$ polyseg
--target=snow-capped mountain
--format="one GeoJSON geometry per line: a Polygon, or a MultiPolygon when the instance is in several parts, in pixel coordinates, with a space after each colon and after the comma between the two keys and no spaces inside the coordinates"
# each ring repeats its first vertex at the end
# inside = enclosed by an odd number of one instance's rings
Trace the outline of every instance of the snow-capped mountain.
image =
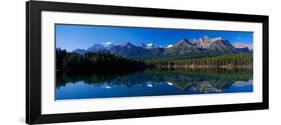
{"type": "Polygon", "coordinates": [[[232,45],[228,40],[225,40],[221,38],[222,39],[217,39],[213,41],[212,42],[207,50],[211,53],[216,54],[229,54],[238,53],[239,51],[238,49],[233,46],[232,45]]]}
{"type": "Polygon", "coordinates": [[[115,46],[113,47],[109,50],[112,54],[119,55],[127,57],[132,57],[146,54],[148,50],[139,46],[133,45],[132,43],[128,42],[127,43],[120,45],[115,46]]]}
{"type": "Polygon", "coordinates": [[[239,51],[248,52],[253,48],[252,44],[249,44],[237,42],[232,44],[227,40],[223,39],[222,37],[210,38],[208,36],[204,36],[204,37],[198,39],[194,39],[191,41],[193,45],[197,47],[198,48],[206,49],[213,48],[215,47],[213,46],[220,45],[218,44],[222,45],[221,43],[225,44],[223,46],[227,45],[228,49],[232,50],[231,52],[239,51]]]}
{"type": "Polygon", "coordinates": [[[223,38],[222,37],[212,38],[207,37],[209,36],[205,36],[203,37],[198,39],[194,39],[191,41],[194,45],[195,46],[198,48],[202,48],[205,49],[210,48],[214,42],[219,40],[223,40],[223,38]]]}
{"type": "Polygon", "coordinates": [[[168,48],[173,47],[173,45],[171,44],[166,47],[168,48]]]}
{"type": "Polygon", "coordinates": [[[104,47],[107,49],[111,49],[109,48],[115,47],[113,46],[115,45],[110,42],[106,42],[104,45],[104,47]]]}
{"type": "Polygon", "coordinates": [[[209,38],[208,36],[204,36],[204,37],[190,41],[186,39],[183,39],[179,41],[173,45],[173,44],[168,45],[166,48],[161,47],[153,43],[150,43],[146,44],[142,43],[139,45],[135,45],[129,42],[127,42],[123,44],[115,45],[110,42],[107,42],[103,44],[94,44],[87,49],[85,50],[81,49],[77,49],[73,51],[79,54],[83,55],[88,52],[99,52],[103,53],[104,52],[108,52],[115,55],[118,55],[126,57],[143,58],[164,58],[187,57],[196,57],[205,56],[218,55],[227,54],[251,52],[252,51],[248,48],[252,48],[252,44],[236,43],[232,44],[227,40],[226,40],[221,37],[213,38],[209,38]]]}
{"type": "Polygon", "coordinates": [[[165,50],[162,55],[164,57],[174,57],[187,56],[191,56],[196,55],[200,53],[200,49],[199,51],[198,48],[197,48],[190,42],[186,39],[183,39],[179,41],[174,45],[173,46],[166,49],[165,50]]]}
{"type": "Polygon", "coordinates": [[[100,44],[95,44],[91,46],[87,49],[87,52],[94,52],[105,51],[106,49],[106,47],[100,44]]]}
{"type": "Polygon", "coordinates": [[[157,45],[153,43],[149,43],[149,45],[148,43],[146,48],[150,49],[153,48],[158,48],[158,45],[157,45]]]}
{"type": "Polygon", "coordinates": [[[249,50],[253,50],[253,44],[241,43],[242,42],[238,42],[231,44],[236,48],[248,48],[249,50]]]}
{"type": "Polygon", "coordinates": [[[160,48],[159,47],[157,44],[151,43],[146,44],[142,43],[141,43],[140,47],[148,49],[156,48],[160,48]]]}

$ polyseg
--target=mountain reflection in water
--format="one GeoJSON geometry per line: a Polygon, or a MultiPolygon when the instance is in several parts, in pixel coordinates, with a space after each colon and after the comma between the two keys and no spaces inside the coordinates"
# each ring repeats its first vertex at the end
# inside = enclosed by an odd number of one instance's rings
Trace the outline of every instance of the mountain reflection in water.
{"type": "Polygon", "coordinates": [[[69,99],[103,98],[118,97],[149,96],[170,95],[196,94],[213,93],[222,93],[245,92],[253,92],[253,74],[252,69],[234,69],[218,68],[210,69],[212,68],[191,69],[179,68],[177,69],[147,69],[139,71],[123,72],[114,73],[110,72],[96,73],[80,73],[61,73],[57,72],[56,81],[56,100],[69,99]]]}

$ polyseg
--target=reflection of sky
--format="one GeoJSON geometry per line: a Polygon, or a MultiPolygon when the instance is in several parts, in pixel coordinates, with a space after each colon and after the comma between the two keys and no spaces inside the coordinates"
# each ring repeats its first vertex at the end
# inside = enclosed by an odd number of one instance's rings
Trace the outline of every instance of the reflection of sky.
{"type": "MultiPolygon", "coordinates": [[[[221,91],[217,91],[217,89],[213,88],[210,86],[207,87],[208,91],[203,91],[197,88],[192,88],[185,90],[178,88],[173,84],[175,83],[167,82],[162,82],[158,84],[153,84],[147,83],[146,86],[135,85],[130,87],[123,86],[117,85],[110,85],[106,84],[106,85],[93,84],[89,85],[90,84],[86,84],[82,81],[81,81],[74,83],[70,83],[65,86],[56,89],[56,98],[57,100],[68,99],[77,99],[98,98],[119,97],[145,96],[149,96],[170,95],[193,94],[214,93],[224,93],[245,92],[253,92],[253,84],[248,82],[244,82],[241,84],[236,85],[234,84],[227,89],[221,91]]],[[[201,86],[197,84],[196,86],[201,87],[201,86]]]]}
{"type": "Polygon", "coordinates": [[[57,24],[56,27],[56,46],[70,51],[78,48],[85,49],[92,45],[96,43],[103,44],[110,42],[113,44],[121,44],[126,42],[130,42],[136,45],[143,43],[147,44],[150,43],[154,43],[163,47],[166,47],[171,44],[175,44],[178,41],[185,38],[191,40],[200,38],[204,36],[209,36],[210,38],[217,37],[222,37],[227,40],[228,40],[232,43],[236,42],[247,43],[253,43],[253,33],[249,32],[241,32],[219,31],[195,30],[171,29],[149,28],[143,28],[115,27],[93,26],[71,25],[67,25],[57,24]]]}

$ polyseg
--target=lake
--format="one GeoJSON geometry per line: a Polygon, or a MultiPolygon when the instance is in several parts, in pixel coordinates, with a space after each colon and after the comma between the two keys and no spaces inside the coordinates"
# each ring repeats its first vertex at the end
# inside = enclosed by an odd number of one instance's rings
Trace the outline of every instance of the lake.
{"type": "Polygon", "coordinates": [[[55,100],[78,99],[102,98],[123,97],[151,96],[172,95],[205,94],[226,93],[253,92],[253,74],[252,69],[241,69],[233,68],[229,69],[225,68],[211,68],[189,69],[183,68],[171,69],[159,69],[156,68],[152,69],[145,69],[140,71],[122,72],[115,73],[109,72],[98,73],[96,72],[87,72],[57,73],[56,78],[55,100]]]}

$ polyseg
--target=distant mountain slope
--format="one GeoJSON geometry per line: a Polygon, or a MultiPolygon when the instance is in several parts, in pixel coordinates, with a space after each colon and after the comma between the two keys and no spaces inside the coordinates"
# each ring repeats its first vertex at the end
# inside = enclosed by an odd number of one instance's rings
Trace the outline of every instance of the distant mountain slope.
{"type": "Polygon", "coordinates": [[[146,44],[142,43],[141,43],[140,47],[148,49],[159,48],[159,46],[153,43],[146,44]]]}
{"type": "Polygon", "coordinates": [[[123,45],[118,45],[113,47],[109,50],[112,54],[119,55],[126,57],[130,57],[132,58],[137,56],[138,58],[141,54],[142,55],[148,54],[146,53],[149,51],[144,48],[136,46],[128,42],[129,43],[127,43],[123,45]]]}
{"type": "Polygon", "coordinates": [[[164,50],[164,51],[161,55],[162,58],[181,57],[190,57],[197,56],[201,54],[202,54],[202,52],[186,39],[183,39],[178,42],[173,46],[164,50]]]}
{"type": "Polygon", "coordinates": [[[103,52],[107,50],[106,47],[100,44],[95,44],[91,46],[87,49],[87,52],[103,52]]]}
{"type": "Polygon", "coordinates": [[[235,48],[240,48],[238,49],[243,48],[248,48],[251,52],[253,49],[253,44],[247,43],[236,42],[232,44],[235,48]]]}
{"type": "Polygon", "coordinates": [[[85,55],[83,54],[87,53],[87,51],[83,49],[74,49],[76,50],[71,51],[80,55],[85,55]]]}
{"type": "Polygon", "coordinates": [[[240,52],[237,50],[239,49],[237,49],[230,44],[229,41],[223,39],[219,39],[219,40],[214,41],[210,46],[208,49],[209,53],[220,54],[231,54],[240,52]]]}
{"type": "Polygon", "coordinates": [[[190,41],[186,39],[183,39],[177,42],[173,45],[171,44],[166,47],[168,48],[164,48],[160,47],[154,43],[152,43],[146,44],[142,43],[139,45],[135,45],[129,42],[128,42],[124,44],[116,45],[110,43],[112,42],[108,42],[104,45],[100,44],[95,44],[91,46],[87,49],[86,50],[82,49],[77,49],[72,52],[74,52],[79,54],[82,55],[88,52],[108,53],[108,52],[114,55],[117,55],[130,58],[143,59],[158,59],[181,58],[187,58],[207,56],[214,56],[228,54],[246,53],[253,52],[246,46],[252,46],[249,44],[245,45],[239,44],[232,45],[229,41],[222,38],[223,37],[211,38],[207,37],[209,36],[204,36],[204,37],[190,41]]]}

